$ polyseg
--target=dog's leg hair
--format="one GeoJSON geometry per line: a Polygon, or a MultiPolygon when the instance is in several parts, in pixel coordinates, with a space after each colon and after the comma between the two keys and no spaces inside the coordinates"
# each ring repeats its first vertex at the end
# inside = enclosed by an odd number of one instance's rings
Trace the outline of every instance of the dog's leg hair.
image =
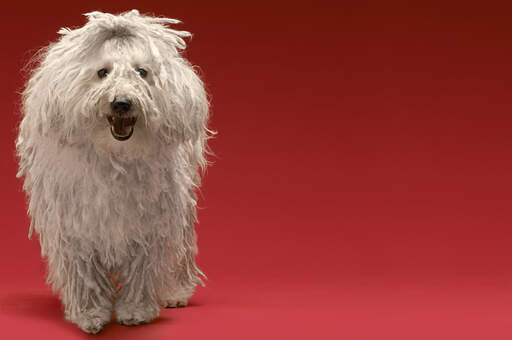
{"type": "Polygon", "coordinates": [[[64,306],[66,319],[75,324],[85,332],[95,334],[102,330],[103,326],[110,321],[112,313],[112,301],[114,294],[114,290],[108,276],[107,272],[95,256],[87,258],[81,257],[76,254],[73,257],[73,252],[62,252],[54,251],[48,256],[49,264],[49,275],[48,280],[53,283],[54,289],[60,290],[60,297],[64,306]]]}
{"type": "Polygon", "coordinates": [[[175,259],[172,271],[172,277],[170,286],[164,293],[163,300],[165,307],[170,308],[183,307],[187,306],[189,298],[193,295],[195,288],[198,283],[203,284],[201,277],[205,277],[195,263],[195,257],[197,254],[197,239],[193,224],[191,221],[184,230],[184,246],[183,253],[178,255],[175,259]]]}
{"type": "Polygon", "coordinates": [[[160,306],[156,298],[155,286],[156,282],[155,273],[158,271],[156,262],[161,261],[159,252],[154,249],[146,249],[139,246],[134,246],[134,253],[122,267],[120,274],[120,278],[122,285],[114,305],[116,318],[121,325],[132,326],[148,323],[159,315],[160,310],[160,306]]]}

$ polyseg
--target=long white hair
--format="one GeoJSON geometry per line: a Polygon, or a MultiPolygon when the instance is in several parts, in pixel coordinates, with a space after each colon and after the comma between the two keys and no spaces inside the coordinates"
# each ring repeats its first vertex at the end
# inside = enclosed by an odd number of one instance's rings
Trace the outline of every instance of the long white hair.
{"type": "MultiPolygon", "coordinates": [[[[130,257],[137,246],[149,254],[170,260],[155,263],[148,271],[149,279],[153,278],[156,295],[172,280],[181,281],[184,286],[191,286],[200,281],[200,272],[193,261],[196,251],[194,225],[196,218],[196,190],[200,183],[200,169],[206,166],[206,142],[211,132],[207,128],[209,105],[203,84],[192,66],[181,54],[186,45],[184,40],[190,33],[169,28],[179,20],[146,16],[134,10],[118,15],[95,12],[86,14],[89,22],[77,29],[61,28],[59,40],[40,51],[35,58],[34,68],[23,92],[23,115],[16,144],[20,161],[18,176],[25,176],[24,188],[30,198],[29,209],[33,228],[40,236],[43,254],[49,261],[49,280],[57,290],[67,286],[62,267],[77,265],[77,275],[83,275],[79,264],[67,263],[69,258],[79,257],[86,261],[88,254],[98,254],[103,266],[110,268],[130,257]],[[135,110],[139,116],[133,137],[125,142],[116,141],[110,134],[106,117],[112,100],[121,93],[133,99],[135,110]],[[110,74],[102,80],[98,76],[98,69],[107,68],[110,74]],[[135,70],[143,66],[149,74],[144,80],[135,70]]],[[[66,305],[77,306],[76,296],[65,288],[62,297],[66,305]]]]}

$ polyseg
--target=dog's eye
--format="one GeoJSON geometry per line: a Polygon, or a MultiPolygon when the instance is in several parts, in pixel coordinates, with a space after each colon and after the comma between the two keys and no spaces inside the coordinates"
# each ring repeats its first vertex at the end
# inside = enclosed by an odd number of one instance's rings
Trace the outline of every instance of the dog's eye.
{"type": "Polygon", "coordinates": [[[147,74],[147,71],[145,69],[141,68],[137,68],[136,70],[142,78],[146,78],[147,74]]]}
{"type": "Polygon", "coordinates": [[[97,70],[97,74],[99,78],[103,78],[107,76],[108,72],[108,70],[104,68],[103,68],[98,71],[97,70]]]}

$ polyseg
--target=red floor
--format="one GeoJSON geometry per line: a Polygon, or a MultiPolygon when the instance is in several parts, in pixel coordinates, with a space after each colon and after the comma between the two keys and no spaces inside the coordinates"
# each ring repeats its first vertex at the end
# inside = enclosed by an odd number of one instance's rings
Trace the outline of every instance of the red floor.
{"type": "Polygon", "coordinates": [[[512,339],[512,164],[511,35],[510,6],[475,3],[339,2],[207,2],[144,4],[129,1],[116,4],[93,1],[88,4],[43,2],[39,4],[11,3],[0,13],[0,23],[3,33],[1,98],[4,106],[0,135],[2,190],[0,206],[2,235],[0,239],[0,339],[70,339],[87,337],[63,320],[59,302],[44,283],[44,268],[36,239],[29,241],[25,202],[20,180],[15,180],[16,164],[14,149],[19,98],[24,78],[19,70],[36,48],[55,38],[59,26],[79,26],[85,21],[79,14],[96,9],[118,11],[132,8],[183,19],[183,28],[195,32],[187,56],[199,66],[212,96],[212,127],[220,132],[212,142],[214,165],[208,170],[202,190],[199,233],[200,255],[198,262],[209,278],[206,287],[199,289],[188,308],[163,311],[158,321],[131,329],[111,323],[98,337],[126,339],[396,339],[512,339]]]}
{"type": "MultiPolygon", "coordinates": [[[[120,339],[165,339],[169,338],[192,339],[204,338],[217,339],[280,339],[284,338],[307,339],[342,339],[510,339],[512,322],[512,288],[506,282],[485,280],[425,280],[413,282],[402,280],[340,280],[311,282],[286,280],[259,280],[255,278],[254,282],[234,281],[209,282],[208,288],[200,290],[187,308],[164,310],[156,321],[147,325],[135,327],[125,327],[112,322],[97,337],[120,339]]],[[[72,325],[63,321],[59,301],[42,287],[14,287],[10,289],[3,289],[0,298],[0,319],[2,323],[2,338],[10,339],[77,339],[88,337],[72,325]]]]}

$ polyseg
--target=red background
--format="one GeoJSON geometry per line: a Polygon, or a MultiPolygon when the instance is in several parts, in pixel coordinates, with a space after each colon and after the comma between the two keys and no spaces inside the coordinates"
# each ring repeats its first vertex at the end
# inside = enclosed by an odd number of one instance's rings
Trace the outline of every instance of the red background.
{"type": "Polygon", "coordinates": [[[202,191],[199,232],[200,246],[199,266],[209,275],[208,287],[199,289],[188,308],[163,311],[158,320],[146,326],[127,328],[114,323],[107,326],[100,337],[131,339],[511,339],[512,335],[512,214],[510,208],[512,188],[512,102],[510,94],[512,78],[512,25],[510,6],[485,3],[454,3],[367,1],[257,1],[172,1],[157,3],[130,0],[110,2],[91,0],[85,5],[78,1],[4,4],[0,17],[2,33],[0,96],[3,104],[0,144],[2,184],[0,258],[0,337],[7,339],[72,339],[84,337],[78,329],[63,321],[60,303],[44,283],[44,268],[37,240],[27,241],[28,221],[20,180],[15,180],[16,164],[14,148],[20,91],[24,81],[20,70],[36,49],[55,39],[60,26],[80,26],[86,21],[80,14],[93,10],[117,12],[134,8],[185,21],[180,27],[195,33],[186,56],[199,66],[212,98],[212,127],[220,133],[210,144],[217,155],[207,173],[202,191]]]}

